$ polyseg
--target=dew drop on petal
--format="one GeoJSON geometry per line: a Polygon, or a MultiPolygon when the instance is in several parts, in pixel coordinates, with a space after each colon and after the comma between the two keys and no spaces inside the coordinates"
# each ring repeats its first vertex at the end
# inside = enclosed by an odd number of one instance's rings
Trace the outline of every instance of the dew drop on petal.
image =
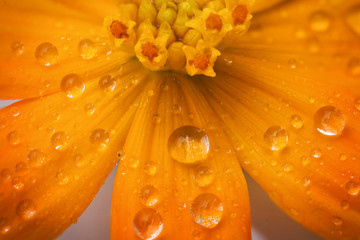
{"type": "Polygon", "coordinates": [[[82,58],[86,60],[88,60],[92,59],[97,56],[98,52],[98,48],[96,45],[92,40],[88,39],[84,39],[80,41],[78,45],[78,50],[81,57],[82,58]]]}
{"type": "Polygon", "coordinates": [[[345,188],[348,194],[353,196],[357,196],[360,192],[360,184],[357,182],[354,181],[350,181],[346,183],[345,188]]]}
{"type": "Polygon", "coordinates": [[[290,69],[295,69],[297,66],[297,61],[295,59],[291,59],[288,61],[288,65],[290,69]]]}
{"type": "Polygon", "coordinates": [[[20,201],[17,206],[16,209],[16,214],[24,219],[29,219],[35,215],[36,214],[36,210],[35,205],[33,201],[29,199],[25,199],[21,201],[20,201]]]}
{"type": "Polygon", "coordinates": [[[79,75],[75,74],[68,74],[62,79],[61,83],[61,87],[62,91],[66,94],[67,97],[71,98],[75,98],[79,96],[83,93],[85,89],[85,85],[84,81],[79,75]]]}
{"type": "Polygon", "coordinates": [[[295,129],[299,129],[302,128],[304,123],[303,124],[303,120],[301,116],[299,115],[295,115],[297,114],[291,116],[291,126],[295,128],[295,129]]]}
{"type": "Polygon", "coordinates": [[[360,111],[360,98],[357,98],[354,103],[354,106],[356,110],[360,111]]]}
{"type": "Polygon", "coordinates": [[[359,5],[351,8],[351,9],[348,13],[346,19],[349,26],[354,32],[360,36],[360,24],[359,26],[360,18],[360,5],[359,5]]]}
{"type": "Polygon", "coordinates": [[[331,19],[328,13],[327,13],[323,11],[317,11],[313,13],[312,13],[309,19],[309,26],[312,31],[317,32],[323,32],[327,31],[330,27],[331,23],[331,19]]]}
{"type": "Polygon", "coordinates": [[[0,234],[4,234],[8,233],[11,229],[11,227],[10,220],[6,218],[2,217],[0,217],[0,234]]]}
{"type": "Polygon", "coordinates": [[[315,126],[317,130],[318,131],[323,134],[329,136],[337,136],[341,135],[345,127],[345,118],[342,112],[338,109],[332,106],[326,106],[321,108],[315,113],[314,120],[315,126]]]}
{"type": "Polygon", "coordinates": [[[1,170],[0,174],[1,180],[9,180],[11,177],[11,173],[9,169],[7,168],[5,168],[1,170]]]}
{"type": "Polygon", "coordinates": [[[9,132],[7,136],[7,141],[8,139],[9,144],[14,146],[19,144],[20,140],[20,139],[19,135],[17,131],[13,131],[9,132]]]}
{"type": "Polygon", "coordinates": [[[348,68],[348,71],[350,75],[356,76],[360,75],[360,59],[354,57],[349,60],[347,68],[348,68]]]}
{"type": "Polygon", "coordinates": [[[321,158],[323,154],[321,150],[317,148],[316,148],[312,150],[311,155],[315,158],[321,158]]]}
{"type": "Polygon", "coordinates": [[[13,176],[12,182],[12,186],[17,190],[19,190],[23,188],[25,184],[24,185],[24,180],[23,178],[19,176],[15,176],[14,178],[13,176]]]}
{"type": "Polygon", "coordinates": [[[342,218],[335,216],[332,218],[332,223],[336,226],[340,226],[344,223],[343,222],[342,218]]]}
{"type": "Polygon", "coordinates": [[[104,91],[105,92],[110,92],[114,90],[116,85],[116,82],[114,77],[110,75],[106,75],[102,77],[101,77],[98,84],[99,84],[100,89],[104,91]]]}
{"type": "Polygon", "coordinates": [[[90,116],[91,115],[95,112],[95,105],[91,103],[89,103],[85,105],[84,109],[86,113],[86,114],[90,116]]]}
{"type": "Polygon", "coordinates": [[[150,207],[154,206],[159,203],[160,197],[159,192],[155,187],[151,185],[148,185],[144,187],[140,190],[139,196],[141,203],[148,207],[150,207]]]}
{"type": "Polygon", "coordinates": [[[160,214],[156,210],[148,208],[145,208],[139,211],[138,211],[134,218],[133,222],[133,226],[136,234],[142,239],[146,240],[150,240],[154,239],[158,237],[162,231],[163,227],[163,220],[160,214]]]}
{"type": "Polygon", "coordinates": [[[152,176],[156,174],[157,172],[157,164],[155,162],[149,161],[145,163],[144,170],[146,174],[152,176]]]}
{"type": "Polygon", "coordinates": [[[264,139],[266,144],[270,149],[274,151],[278,151],[286,147],[288,143],[288,135],[286,130],[281,127],[277,126],[272,126],[265,131],[264,135],[264,139]]]}
{"type": "Polygon", "coordinates": [[[203,160],[207,157],[209,150],[209,139],[206,133],[202,130],[196,127],[192,126],[184,126],[175,130],[170,136],[168,142],[168,149],[171,157],[177,161],[183,163],[195,163],[199,161],[203,160]]]}
{"type": "Polygon", "coordinates": [[[110,139],[109,136],[108,132],[103,129],[95,129],[90,135],[90,142],[95,145],[96,145],[97,149],[100,150],[105,148],[109,142],[110,139]]]}
{"type": "Polygon", "coordinates": [[[21,42],[14,42],[12,45],[12,49],[15,55],[19,56],[23,54],[24,50],[24,44],[21,42]]]}
{"type": "Polygon", "coordinates": [[[41,166],[44,162],[45,160],[45,156],[44,152],[38,149],[34,149],[30,151],[27,156],[27,160],[28,160],[31,167],[37,167],[41,166]]]}
{"type": "Polygon", "coordinates": [[[343,210],[345,210],[349,208],[349,202],[345,200],[341,201],[340,205],[343,210]]]}
{"type": "Polygon", "coordinates": [[[69,136],[64,132],[56,132],[52,135],[51,139],[51,143],[54,149],[60,151],[65,150],[68,144],[68,142],[69,136]]]}
{"type": "Polygon", "coordinates": [[[50,66],[54,65],[58,62],[59,58],[59,56],[58,49],[52,44],[47,42],[41,44],[37,47],[35,52],[35,56],[38,62],[43,66],[50,66]]]}
{"type": "Polygon", "coordinates": [[[223,211],[223,204],[220,198],[219,198],[215,195],[211,193],[204,193],[195,198],[191,205],[191,214],[193,218],[194,221],[200,225],[206,228],[212,228],[216,227],[219,223],[222,217],[223,211]]]}
{"type": "Polygon", "coordinates": [[[68,177],[63,169],[61,169],[57,171],[56,176],[56,182],[60,185],[66,185],[69,181],[69,177],[68,177]]]}
{"type": "Polygon", "coordinates": [[[207,166],[203,165],[204,166],[198,166],[195,170],[194,179],[197,185],[201,187],[205,187],[210,185],[214,180],[215,176],[212,170],[207,166]]]}

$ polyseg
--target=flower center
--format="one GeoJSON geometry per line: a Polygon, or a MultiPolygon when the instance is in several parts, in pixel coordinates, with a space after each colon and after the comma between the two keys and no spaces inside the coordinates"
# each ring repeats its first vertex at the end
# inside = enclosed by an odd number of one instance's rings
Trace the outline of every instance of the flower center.
{"type": "Polygon", "coordinates": [[[105,18],[104,25],[115,47],[125,51],[132,51],[133,53],[143,65],[153,71],[172,70],[186,73],[192,76],[197,74],[201,74],[209,76],[215,76],[216,74],[213,68],[217,57],[222,54],[220,52],[233,38],[245,33],[250,23],[251,15],[248,10],[251,6],[251,0],[214,0],[210,1],[206,0],[184,0],[180,1],[162,0],[142,0],[134,2],[125,1],[120,3],[120,11],[118,15],[105,18]]]}

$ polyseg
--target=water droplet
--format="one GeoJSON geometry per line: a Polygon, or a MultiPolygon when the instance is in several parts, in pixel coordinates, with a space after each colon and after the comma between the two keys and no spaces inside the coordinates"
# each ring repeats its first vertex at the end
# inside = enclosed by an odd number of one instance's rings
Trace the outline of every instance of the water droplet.
{"type": "Polygon", "coordinates": [[[5,168],[1,170],[0,175],[1,179],[4,180],[9,180],[11,177],[11,173],[9,169],[7,168],[5,168]]]}
{"type": "Polygon", "coordinates": [[[207,166],[200,166],[195,169],[195,171],[194,178],[196,183],[201,187],[205,187],[210,185],[213,181],[215,177],[213,171],[207,166]]]}
{"type": "Polygon", "coordinates": [[[142,204],[149,207],[154,206],[159,203],[160,195],[159,197],[159,192],[155,187],[151,185],[146,185],[148,186],[143,187],[140,192],[139,195],[140,200],[142,204]]]}
{"type": "Polygon", "coordinates": [[[315,158],[321,158],[323,154],[321,150],[317,148],[315,148],[314,150],[313,148],[311,155],[315,158]]]}
{"type": "Polygon", "coordinates": [[[297,66],[297,61],[295,59],[291,59],[288,61],[288,65],[290,69],[295,69],[297,66]]]}
{"type": "Polygon", "coordinates": [[[280,150],[286,147],[288,142],[288,135],[286,131],[282,128],[278,126],[272,126],[265,131],[264,135],[264,139],[266,144],[271,150],[276,151],[280,150]]]}
{"type": "Polygon", "coordinates": [[[347,159],[347,155],[345,153],[341,153],[339,156],[339,158],[341,161],[345,161],[347,159]]]}
{"type": "Polygon", "coordinates": [[[192,232],[192,236],[194,240],[200,240],[204,239],[204,235],[205,235],[203,231],[198,229],[196,229],[192,232]]]}
{"type": "Polygon", "coordinates": [[[290,163],[285,163],[283,168],[284,172],[291,172],[294,168],[294,166],[290,163]]]}
{"type": "Polygon", "coordinates": [[[8,139],[9,144],[14,146],[19,144],[20,140],[20,137],[17,131],[12,131],[10,132],[9,132],[7,136],[7,141],[8,139]]]}
{"type": "Polygon", "coordinates": [[[233,54],[228,52],[225,52],[221,54],[222,60],[224,61],[226,65],[231,66],[233,63],[234,59],[233,54]]]}
{"type": "Polygon", "coordinates": [[[206,158],[209,151],[209,141],[208,137],[204,131],[196,127],[192,126],[184,126],[177,129],[173,132],[169,138],[168,143],[168,149],[171,157],[177,161],[183,163],[195,163],[202,160],[206,158]]]}
{"type": "Polygon", "coordinates": [[[360,59],[358,58],[351,58],[348,63],[348,70],[351,75],[356,76],[360,75],[360,59]]]}
{"type": "Polygon", "coordinates": [[[180,114],[182,109],[180,105],[179,104],[176,104],[172,105],[171,111],[172,109],[173,114],[180,114]]]}
{"type": "Polygon", "coordinates": [[[51,139],[51,143],[55,150],[61,151],[65,149],[66,149],[67,145],[68,145],[68,141],[69,137],[65,132],[56,132],[52,135],[51,139]]]}
{"type": "Polygon", "coordinates": [[[23,188],[24,184],[24,180],[23,178],[19,176],[15,176],[12,180],[12,186],[17,190],[19,190],[23,188]]]}
{"type": "Polygon", "coordinates": [[[98,150],[104,149],[107,145],[108,144],[110,139],[109,136],[108,132],[103,129],[95,129],[90,135],[90,142],[95,145],[96,145],[98,150]]]}
{"type": "Polygon", "coordinates": [[[35,55],[36,58],[39,63],[44,66],[50,66],[54,65],[58,62],[59,58],[59,56],[58,49],[52,44],[47,42],[41,44],[36,48],[35,55]]]}
{"type": "Polygon", "coordinates": [[[303,120],[301,116],[294,114],[296,115],[292,115],[291,118],[291,123],[292,127],[297,128],[295,129],[299,129],[303,127],[303,120]]]}
{"type": "Polygon", "coordinates": [[[340,226],[344,223],[343,222],[342,218],[336,216],[335,215],[332,219],[333,224],[336,226],[340,226]]]}
{"type": "Polygon", "coordinates": [[[95,105],[91,103],[87,104],[86,104],[84,108],[85,111],[87,115],[92,115],[95,111],[95,105]]]}
{"type": "Polygon", "coordinates": [[[219,223],[222,217],[223,211],[223,204],[221,200],[216,195],[209,193],[205,193],[200,195],[192,202],[191,207],[191,214],[195,222],[202,226],[206,228],[212,228],[216,227],[219,223]]]}
{"type": "Polygon", "coordinates": [[[60,185],[66,185],[69,181],[69,177],[68,177],[63,169],[61,169],[57,171],[56,176],[56,182],[60,185]]]}
{"type": "Polygon", "coordinates": [[[98,48],[96,45],[92,40],[88,39],[84,39],[80,41],[78,45],[78,50],[81,57],[82,58],[86,60],[88,60],[92,59],[97,56],[98,52],[98,48]]]}
{"type": "Polygon", "coordinates": [[[116,85],[116,82],[114,77],[110,75],[106,75],[102,77],[101,77],[98,84],[99,84],[100,89],[104,91],[105,92],[110,92],[114,90],[116,85]]]}
{"type": "Polygon", "coordinates": [[[154,114],[152,118],[153,123],[155,124],[159,124],[161,122],[161,118],[159,114],[154,114]]]}
{"type": "Polygon", "coordinates": [[[35,215],[36,214],[36,210],[35,205],[33,201],[29,199],[25,199],[21,201],[20,201],[17,206],[16,209],[16,214],[24,219],[29,219],[35,215]]]}
{"type": "Polygon", "coordinates": [[[133,226],[136,233],[140,238],[146,240],[150,240],[154,239],[158,237],[162,231],[163,227],[163,220],[161,216],[156,210],[147,208],[145,208],[139,211],[138,211],[134,218],[133,222],[133,226]]]}
{"type": "Polygon", "coordinates": [[[157,172],[157,166],[155,162],[149,161],[145,163],[144,169],[145,173],[151,176],[155,175],[157,172]]]}
{"type": "Polygon", "coordinates": [[[342,209],[345,210],[349,208],[349,202],[345,200],[343,200],[343,202],[342,200],[340,204],[342,209]]]}
{"type": "Polygon", "coordinates": [[[359,24],[360,18],[360,5],[356,6],[351,7],[351,10],[348,12],[347,17],[346,19],[348,24],[353,31],[360,36],[360,28],[359,24]]]}
{"type": "Polygon", "coordinates": [[[15,167],[15,171],[19,173],[19,172],[23,172],[27,171],[29,167],[27,163],[25,162],[24,162],[20,161],[22,162],[18,162],[15,167]]]}
{"type": "Polygon", "coordinates": [[[10,220],[6,218],[2,217],[0,217],[0,232],[1,234],[5,234],[9,232],[11,229],[11,227],[10,220]]]}
{"type": "Polygon", "coordinates": [[[34,149],[30,151],[27,156],[27,160],[28,160],[31,167],[38,167],[42,165],[44,163],[45,159],[45,155],[43,151],[36,149],[34,149]]]}
{"type": "Polygon", "coordinates": [[[312,31],[317,32],[324,32],[328,30],[331,24],[331,20],[330,15],[325,12],[321,11],[317,11],[312,14],[311,15],[309,19],[309,26],[312,31]]]}
{"type": "Polygon", "coordinates": [[[79,75],[75,74],[68,74],[62,79],[61,84],[61,88],[64,93],[65,91],[66,96],[70,98],[75,98],[81,96],[85,89],[85,84],[83,80],[79,75]]]}
{"type": "Polygon", "coordinates": [[[342,112],[336,108],[332,106],[326,106],[321,108],[315,113],[314,120],[315,126],[318,131],[323,134],[329,136],[339,136],[343,132],[345,125],[345,120],[344,116],[342,112]]]}
{"type": "Polygon", "coordinates": [[[15,55],[19,56],[23,54],[24,50],[24,44],[21,42],[14,42],[12,45],[12,49],[15,55]]]}
{"type": "Polygon", "coordinates": [[[350,181],[346,183],[345,188],[348,193],[349,194],[353,196],[357,196],[359,194],[360,190],[360,184],[358,182],[352,181],[350,181]]]}

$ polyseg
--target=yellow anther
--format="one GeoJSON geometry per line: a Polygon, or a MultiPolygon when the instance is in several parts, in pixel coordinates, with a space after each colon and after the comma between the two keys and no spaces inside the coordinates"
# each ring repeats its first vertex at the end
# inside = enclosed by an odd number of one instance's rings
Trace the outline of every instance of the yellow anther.
{"type": "Polygon", "coordinates": [[[149,19],[151,23],[154,23],[157,15],[157,11],[155,6],[152,4],[152,0],[142,0],[138,11],[138,22],[142,22],[148,19],[149,19]]]}
{"type": "Polygon", "coordinates": [[[202,41],[204,40],[199,40],[195,48],[190,46],[184,46],[183,48],[186,58],[186,69],[189,75],[191,76],[199,74],[204,74],[204,75],[213,77],[216,76],[213,67],[215,62],[217,58],[221,53],[216,49],[208,42],[202,41]]]}
{"type": "Polygon", "coordinates": [[[184,43],[188,45],[193,46],[195,47],[199,40],[202,39],[202,34],[198,31],[194,29],[189,29],[186,33],[183,39],[184,43]]]}
{"type": "Polygon", "coordinates": [[[180,38],[184,37],[185,34],[188,30],[190,28],[185,25],[188,20],[188,17],[186,11],[180,8],[176,19],[174,25],[173,23],[173,28],[176,35],[180,38]]]}
{"type": "Polygon", "coordinates": [[[225,8],[218,12],[214,10],[206,7],[203,11],[197,10],[195,12],[195,17],[187,22],[186,25],[199,31],[202,35],[204,40],[209,42],[213,45],[217,45],[225,36],[227,33],[233,29],[232,23],[232,19],[231,14],[229,10],[225,8]]]}
{"type": "Polygon", "coordinates": [[[194,0],[187,0],[180,3],[178,8],[180,13],[180,10],[184,11],[187,15],[189,17],[190,17],[194,16],[194,12],[192,12],[196,9],[199,9],[199,7],[196,1],[194,0]]]}
{"type": "Polygon", "coordinates": [[[184,67],[186,62],[186,58],[183,49],[184,43],[180,42],[174,42],[169,46],[168,50],[169,56],[168,55],[167,65],[170,69],[179,70],[181,71],[184,67]]]}
{"type": "Polygon", "coordinates": [[[218,0],[214,0],[216,1],[211,1],[206,4],[206,8],[209,8],[217,12],[218,12],[223,9],[225,8],[225,6],[223,2],[218,0]]]}
{"type": "Polygon", "coordinates": [[[177,16],[177,12],[172,8],[167,8],[167,4],[165,3],[164,2],[162,6],[160,9],[156,19],[157,24],[160,25],[164,22],[166,22],[170,24],[171,25],[174,23],[177,16]]]}
{"type": "Polygon", "coordinates": [[[135,23],[135,22],[131,20],[127,17],[123,15],[119,15],[115,16],[105,17],[104,24],[105,30],[104,30],[113,42],[116,47],[130,47],[132,48],[135,42],[136,36],[134,29],[135,23]]]}
{"type": "Polygon", "coordinates": [[[167,46],[169,46],[172,42],[176,41],[176,37],[172,29],[168,23],[167,22],[163,22],[160,26],[157,37],[160,37],[167,36],[168,38],[166,45],[167,46]]]}

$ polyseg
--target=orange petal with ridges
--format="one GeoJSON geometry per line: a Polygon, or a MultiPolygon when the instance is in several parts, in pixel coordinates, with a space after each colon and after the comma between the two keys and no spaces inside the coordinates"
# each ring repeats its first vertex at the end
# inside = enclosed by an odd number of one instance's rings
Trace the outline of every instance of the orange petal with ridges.
{"type": "Polygon", "coordinates": [[[227,136],[219,127],[218,120],[216,116],[194,84],[192,80],[177,74],[173,75],[165,74],[150,76],[142,94],[142,99],[136,114],[123,150],[123,157],[119,164],[113,194],[112,208],[111,239],[167,239],[209,239],[216,236],[226,239],[250,239],[250,214],[248,194],[245,180],[227,136]]]}
{"type": "Polygon", "coordinates": [[[8,224],[5,232],[1,224],[0,239],[46,239],[54,238],[60,234],[79,217],[91,201],[118,160],[118,153],[123,144],[136,110],[134,104],[142,88],[140,87],[144,73],[137,63],[131,62],[125,67],[132,72],[118,70],[107,73],[112,75],[116,84],[115,88],[107,88],[103,81],[99,81],[101,76],[87,80],[84,93],[75,99],[66,97],[66,93],[62,92],[35,99],[21,101],[5,108],[0,111],[0,197],[0,219],[8,224]]]}
{"type": "Polygon", "coordinates": [[[87,3],[80,1],[55,1],[43,0],[30,3],[24,0],[0,1],[0,26],[1,30],[0,39],[0,99],[21,99],[35,97],[52,93],[58,90],[61,78],[70,72],[93,75],[102,74],[113,69],[127,61],[129,58],[128,54],[120,52],[111,52],[111,47],[106,39],[98,38],[101,34],[104,15],[116,14],[116,4],[112,5],[107,1],[94,1],[87,3]],[[51,43],[52,47],[43,48],[39,47],[44,43],[51,43]],[[86,50],[93,55],[86,57],[86,50]],[[80,42],[83,40],[91,40],[87,42],[80,42]]]}

